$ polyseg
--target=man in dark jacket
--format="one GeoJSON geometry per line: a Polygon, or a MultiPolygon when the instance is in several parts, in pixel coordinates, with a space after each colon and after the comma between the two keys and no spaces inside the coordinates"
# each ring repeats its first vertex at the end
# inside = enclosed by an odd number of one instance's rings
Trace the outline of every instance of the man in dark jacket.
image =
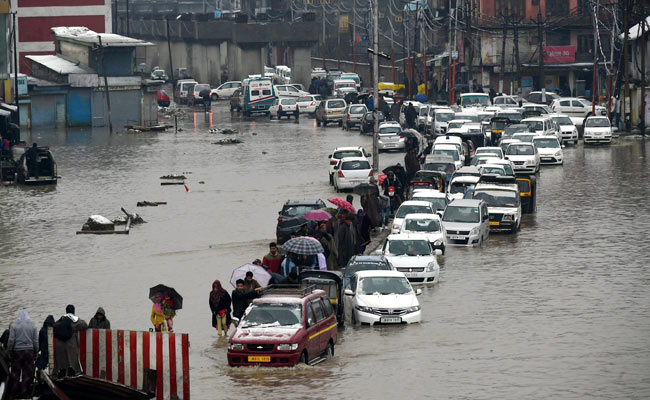
{"type": "Polygon", "coordinates": [[[106,318],[104,309],[101,307],[99,307],[95,315],[89,322],[89,328],[94,329],[110,329],[110,321],[106,318]]]}
{"type": "Polygon", "coordinates": [[[405,156],[405,166],[407,177],[407,183],[412,179],[416,172],[420,170],[420,164],[417,158],[416,152],[415,148],[410,148],[405,156]]]}
{"type": "Polygon", "coordinates": [[[406,122],[409,129],[414,129],[417,116],[417,112],[414,107],[412,103],[408,103],[410,104],[406,107],[405,116],[406,122]]]}
{"type": "Polygon", "coordinates": [[[243,315],[247,307],[248,307],[249,301],[259,296],[259,294],[262,288],[258,288],[254,290],[249,291],[245,291],[244,284],[243,280],[240,279],[236,281],[236,289],[232,293],[231,297],[232,299],[233,313],[233,317],[239,320],[243,315]]]}
{"type": "Polygon", "coordinates": [[[22,398],[31,397],[31,387],[34,376],[34,363],[39,347],[38,334],[37,329],[25,309],[21,309],[18,313],[17,317],[11,326],[8,340],[7,351],[11,356],[11,376],[9,386],[12,394],[11,398],[22,398]]]}
{"type": "Polygon", "coordinates": [[[49,361],[48,333],[48,328],[53,326],[55,322],[53,315],[49,315],[44,322],[42,327],[39,332],[39,344],[40,352],[37,361],[36,365],[39,370],[45,370],[47,368],[49,361]]]}
{"type": "Polygon", "coordinates": [[[79,358],[80,347],[79,342],[79,331],[85,330],[89,327],[86,322],[75,315],[75,307],[69,304],[66,308],[66,314],[60,318],[62,320],[69,319],[71,324],[72,336],[67,340],[56,339],[55,344],[55,354],[56,360],[55,362],[57,369],[55,376],[60,377],[77,375],[83,373],[79,358]]]}

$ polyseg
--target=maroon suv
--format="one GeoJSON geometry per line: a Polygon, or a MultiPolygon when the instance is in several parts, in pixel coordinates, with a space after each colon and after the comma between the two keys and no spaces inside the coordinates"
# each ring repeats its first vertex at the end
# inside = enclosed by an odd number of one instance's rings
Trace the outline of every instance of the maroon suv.
{"type": "Polygon", "coordinates": [[[311,363],[332,357],[337,339],[337,322],[335,312],[325,292],[311,287],[307,288],[267,289],[261,298],[255,299],[230,337],[227,357],[230,366],[246,366],[250,365],[271,366],[292,366],[298,363],[311,363]]]}

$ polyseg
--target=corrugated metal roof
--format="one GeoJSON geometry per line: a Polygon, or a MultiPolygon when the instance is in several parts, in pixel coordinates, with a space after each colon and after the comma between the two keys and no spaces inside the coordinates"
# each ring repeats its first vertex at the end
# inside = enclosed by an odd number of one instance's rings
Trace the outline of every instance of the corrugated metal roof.
{"type": "Polygon", "coordinates": [[[93,71],[76,63],[70,61],[57,55],[28,55],[26,58],[37,63],[42,65],[47,68],[62,75],[80,73],[92,73],[93,71]]]}
{"type": "Polygon", "coordinates": [[[50,28],[57,38],[62,38],[90,45],[99,45],[99,36],[101,36],[102,44],[103,47],[129,47],[152,46],[154,45],[152,43],[137,39],[110,33],[98,33],[85,27],[55,27],[50,28]]]}

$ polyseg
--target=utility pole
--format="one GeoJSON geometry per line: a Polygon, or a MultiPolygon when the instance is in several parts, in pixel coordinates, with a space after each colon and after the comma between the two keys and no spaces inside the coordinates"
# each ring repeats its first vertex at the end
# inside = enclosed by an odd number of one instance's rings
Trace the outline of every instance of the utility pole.
{"type": "Polygon", "coordinates": [[[471,87],[473,79],[472,67],[473,61],[473,49],[471,31],[471,13],[470,6],[469,2],[465,2],[465,13],[466,27],[467,31],[466,33],[469,40],[467,41],[469,49],[468,54],[468,59],[465,63],[467,68],[468,87],[472,88],[471,87]]]}
{"type": "Polygon", "coordinates": [[[18,121],[17,125],[20,125],[20,112],[18,96],[18,73],[19,67],[18,63],[17,42],[17,25],[16,20],[17,12],[12,12],[13,30],[13,47],[14,69],[14,84],[13,82],[14,90],[14,101],[17,109],[16,113],[17,121],[18,121]]]}
{"type": "Polygon", "coordinates": [[[322,6],[322,59],[323,69],[326,69],[326,63],[325,59],[326,53],[326,43],[325,45],[326,39],[326,30],[325,23],[326,25],[325,16],[325,4],[323,1],[322,6]]]}
{"type": "Polygon", "coordinates": [[[339,22],[337,28],[337,69],[341,71],[341,64],[340,66],[341,61],[340,52],[340,13],[337,12],[337,21],[339,22]]]}
{"type": "MultiPolygon", "coordinates": [[[[612,88],[612,84],[614,69],[614,40],[617,35],[617,31],[616,29],[617,23],[613,23],[612,26],[611,38],[610,47],[610,68],[606,70],[608,70],[608,101],[607,114],[608,118],[611,118],[610,114],[611,112],[611,104],[613,93],[612,88]]],[[[618,10],[616,8],[613,13],[615,16],[618,10]]],[[[616,17],[614,17],[614,21],[616,22],[616,17]]]]}
{"type": "Polygon", "coordinates": [[[394,62],[395,56],[394,52],[393,35],[393,28],[391,23],[390,27],[391,31],[391,53],[392,73],[392,83],[395,83],[396,79],[395,72],[395,60],[394,62]]]}
{"type": "Polygon", "coordinates": [[[451,84],[452,78],[451,80],[452,68],[452,23],[451,10],[452,0],[449,0],[448,5],[448,45],[447,47],[448,55],[448,104],[451,105],[452,104],[451,97],[452,88],[451,84]]]}
{"type": "Polygon", "coordinates": [[[129,0],[126,0],[126,36],[129,37],[130,37],[130,28],[129,9],[129,0]]]}
{"type": "Polygon", "coordinates": [[[172,55],[170,39],[170,31],[169,20],[169,16],[167,16],[166,19],[166,29],[167,37],[168,51],[170,70],[170,74],[172,85],[173,85],[175,81],[174,78],[174,71],[172,61],[172,55]]]}
{"type": "MultiPolygon", "coordinates": [[[[353,0],[353,13],[352,17],[353,23],[353,38],[352,42],[353,62],[353,72],[356,73],[356,0],[353,0]]],[[[391,30],[391,36],[392,34],[392,28],[391,30]]]]}
{"type": "Polygon", "coordinates": [[[506,14],[502,14],[503,24],[503,33],[501,53],[501,59],[499,79],[499,93],[503,93],[505,66],[505,56],[506,46],[507,24],[507,9],[506,14]]]}
{"type": "Polygon", "coordinates": [[[543,90],[545,87],[544,59],[543,42],[543,24],[541,10],[541,4],[538,11],[537,19],[538,35],[538,48],[539,70],[539,90],[543,90]]]}
{"type": "Polygon", "coordinates": [[[378,119],[379,105],[378,89],[379,69],[379,57],[378,34],[378,0],[373,0],[372,20],[373,22],[373,70],[373,116],[374,125],[373,130],[373,171],[377,172],[379,169],[378,137],[378,127],[379,123],[378,119]]]}
{"type": "MultiPolygon", "coordinates": [[[[628,34],[629,36],[628,16],[629,0],[624,0],[624,40],[623,44],[624,60],[624,94],[621,105],[621,113],[623,120],[624,128],[627,133],[630,127],[627,122],[626,113],[630,111],[627,110],[627,102],[629,98],[629,85],[628,62],[629,58],[628,49],[628,34]]],[[[631,98],[630,100],[630,108],[631,106],[631,98]]]]}
{"type": "Polygon", "coordinates": [[[594,29],[593,48],[593,65],[592,88],[592,114],[590,115],[595,115],[595,106],[598,98],[597,93],[597,81],[598,77],[597,73],[598,65],[598,39],[599,41],[597,25],[598,24],[597,17],[599,9],[599,0],[596,0],[593,16],[594,29]]]}
{"type": "Polygon", "coordinates": [[[406,89],[406,97],[410,99],[412,83],[411,70],[412,70],[411,57],[409,30],[409,22],[410,8],[406,13],[405,27],[404,32],[405,32],[407,56],[408,64],[408,69],[405,71],[407,75],[408,85],[405,89],[406,89]]]}
{"type": "Polygon", "coordinates": [[[641,8],[641,29],[642,33],[641,38],[641,112],[639,116],[640,119],[641,133],[645,137],[645,128],[646,124],[645,117],[646,104],[645,97],[646,75],[645,63],[646,51],[646,30],[645,26],[647,17],[646,18],[644,3],[640,1],[639,5],[641,8]]]}
{"type": "Polygon", "coordinates": [[[106,97],[107,108],[109,120],[109,135],[113,133],[111,113],[110,100],[108,83],[107,78],[107,73],[105,57],[104,50],[102,43],[101,35],[98,35],[98,38],[101,55],[103,72],[106,97]]]}

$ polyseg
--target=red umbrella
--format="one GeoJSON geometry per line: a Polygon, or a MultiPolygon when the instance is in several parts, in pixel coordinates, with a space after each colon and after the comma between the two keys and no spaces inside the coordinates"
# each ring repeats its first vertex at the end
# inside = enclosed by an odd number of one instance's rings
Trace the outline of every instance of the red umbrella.
{"type": "Polygon", "coordinates": [[[305,214],[304,217],[306,220],[315,221],[321,221],[330,220],[332,217],[332,215],[326,211],[322,210],[312,210],[305,214]]]}
{"type": "Polygon", "coordinates": [[[327,200],[338,207],[339,208],[344,209],[350,212],[355,213],[356,213],[356,211],[354,207],[347,201],[337,197],[333,197],[328,199],[327,200]]]}

